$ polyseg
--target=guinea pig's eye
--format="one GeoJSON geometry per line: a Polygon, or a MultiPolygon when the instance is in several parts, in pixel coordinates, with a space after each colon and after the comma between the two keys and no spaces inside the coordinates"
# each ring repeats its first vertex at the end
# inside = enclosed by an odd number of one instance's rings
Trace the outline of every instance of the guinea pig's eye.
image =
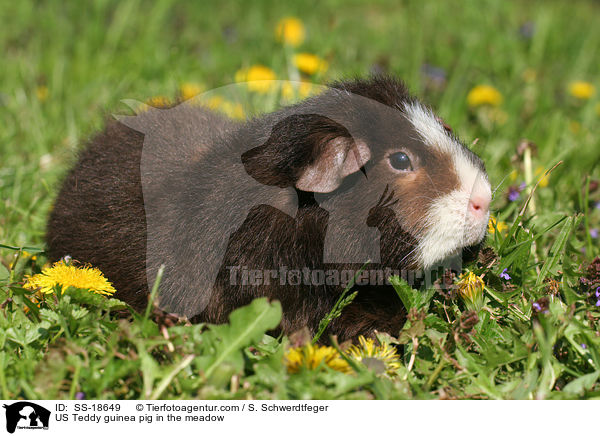
{"type": "Polygon", "coordinates": [[[411,161],[409,157],[406,153],[402,152],[397,152],[392,154],[388,158],[391,166],[395,169],[401,171],[412,171],[413,167],[411,161]]]}

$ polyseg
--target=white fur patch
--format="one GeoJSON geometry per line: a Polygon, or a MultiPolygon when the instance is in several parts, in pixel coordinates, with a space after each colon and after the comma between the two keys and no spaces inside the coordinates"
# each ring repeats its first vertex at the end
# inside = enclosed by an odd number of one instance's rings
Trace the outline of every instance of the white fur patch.
{"type": "Polygon", "coordinates": [[[485,237],[489,218],[489,211],[481,218],[476,218],[468,213],[469,193],[461,190],[457,190],[435,200],[431,206],[426,216],[426,230],[419,241],[420,262],[426,269],[450,256],[459,254],[461,249],[478,243],[485,237]]]}
{"type": "Polygon", "coordinates": [[[454,155],[458,152],[462,152],[462,146],[450,137],[442,125],[431,111],[417,102],[413,103],[404,103],[404,109],[408,118],[415,128],[426,144],[450,155],[454,155]]]}
{"type": "Polygon", "coordinates": [[[419,255],[421,263],[424,267],[428,268],[448,257],[459,254],[462,248],[479,243],[485,237],[489,218],[489,211],[480,217],[476,217],[469,213],[469,202],[471,198],[481,198],[491,200],[491,187],[486,173],[479,168],[472,162],[463,146],[448,134],[442,125],[431,111],[418,103],[406,104],[404,108],[408,118],[427,146],[433,147],[444,153],[448,154],[461,185],[450,193],[434,200],[426,214],[424,231],[419,240],[419,255]]]}

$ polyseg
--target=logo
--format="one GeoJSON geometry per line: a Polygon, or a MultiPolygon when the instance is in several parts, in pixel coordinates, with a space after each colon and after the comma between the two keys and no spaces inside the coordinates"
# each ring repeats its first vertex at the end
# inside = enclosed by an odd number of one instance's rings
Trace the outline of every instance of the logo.
{"type": "Polygon", "coordinates": [[[31,402],[23,401],[4,406],[6,415],[6,428],[9,433],[14,433],[16,429],[48,429],[49,421],[51,412],[43,407],[31,402]]]}

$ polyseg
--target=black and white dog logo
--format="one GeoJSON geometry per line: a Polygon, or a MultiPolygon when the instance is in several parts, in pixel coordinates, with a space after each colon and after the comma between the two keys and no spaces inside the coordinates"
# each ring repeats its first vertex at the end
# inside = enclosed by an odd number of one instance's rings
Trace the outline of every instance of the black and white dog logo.
{"type": "Polygon", "coordinates": [[[6,428],[9,433],[13,433],[17,429],[48,429],[49,421],[51,412],[43,407],[31,402],[23,401],[4,406],[6,414],[6,428]]]}

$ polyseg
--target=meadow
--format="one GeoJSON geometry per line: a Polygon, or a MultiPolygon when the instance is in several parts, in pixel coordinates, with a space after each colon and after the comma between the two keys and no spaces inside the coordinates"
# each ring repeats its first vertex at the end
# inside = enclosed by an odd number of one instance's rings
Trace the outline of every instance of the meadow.
{"type": "MultiPolygon", "coordinates": [[[[457,3],[427,0],[256,2],[193,2],[125,0],[98,0],[91,2],[4,2],[0,5],[2,66],[0,70],[0,396],[6,399],[270,398],[331,399],[534,399],[597,398],[600,394],[600,186],[600,141],[595,134],[599,120],[600,5],[592,0],[544,1],[466,0],[457,3]],[[452,280],[456,289],[412,289],[400,280],[393,283],[410,317],[399,334],[362,342],[351,348],[333,342],[329,348],[312,344],[314,337],[269,337],[281,315],[278,303],[259,300],[233,313],[228,324],[218,326],[192,325],[156,312],[135,313],[109,295],[71,287],[63,293],[50,285],[45,295],[25,285],[45,267],[44,234],[47,216],[62,179],[83,143],[113,114],[130,114],[122,99],[131,99],[157,106],[239,81],[265,79],[305,81],[307,94],[312,84],[383,71],[401,77],[413,93],[432,106],[462,140],[484,159],[495,191],[486,250],[452,280]]],[[[233,117],[246,116],[234,103],[215,99],[209,104],[233,117]]],[[[270,90],[249,89],[264,98],[270,90]]]]}

